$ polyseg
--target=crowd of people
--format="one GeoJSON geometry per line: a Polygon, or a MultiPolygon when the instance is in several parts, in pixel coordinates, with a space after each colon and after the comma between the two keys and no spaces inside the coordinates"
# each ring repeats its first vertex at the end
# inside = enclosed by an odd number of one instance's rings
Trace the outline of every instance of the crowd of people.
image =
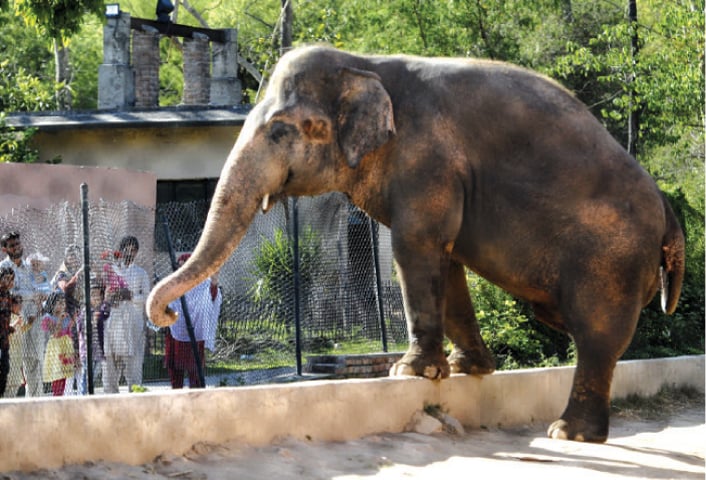
{"type": "MultiPolygon", "coordinates": [[[[144,303],[152,287],[146,270],[134,263],[140,248],[137,237],[127,235],[120,240],[117,250],[101,253],[101,268],[91,267],[89,298],[91,319],[87,319],[84,295],[85,281],[81,247],[70,245],[65,249],[63,261],[53,276],[47,274],[49,258],[36,251],[24,259],[24,250],[19,232],[7,232],[0,237],[0,247],[6,256],[0,263],[0,397],[9,398],[18,396],[35,397],[51,394],[55,396],[87,394],[88,368],[92,368],[93,378],[100,377],[104,393],[118,393],[121,378],[130,390],[142,385],[147,321],[144,303]],[[92,364],[89,366],[87,336],[90,320],[92,364]]],[[[200,366],[204,366],[204,347],[213,350],[222,296],[215,276],[188,292],[185,299],[195,338],[200,366]]],[[[204,386],[197,373],[199,369],[187,330],[181,300],[171,306],[181,314],[176,324],[165,330],[165,364],[173,388],[182,388],[185,374],[192,388],[204,386]]],[[[188,254],[179,257],[180,265],[188,258],[188,254]]]]}

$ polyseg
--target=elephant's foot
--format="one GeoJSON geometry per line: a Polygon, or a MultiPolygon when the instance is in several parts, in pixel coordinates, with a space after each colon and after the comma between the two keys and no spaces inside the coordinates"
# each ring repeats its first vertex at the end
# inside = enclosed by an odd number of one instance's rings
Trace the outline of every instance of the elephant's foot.
{"type": "Polygon", "coordinates": [[[567,407],[559,419],[553,422],[547,430],[547,434],[550,438],[585,442],[602,443],[607,440],[609,429],[610,407],[610,381],[595,375],[589,380],[582,373],[585,369],[585,361],[582,368],[581,361],[579,363],[574,383],[567,407]]]}
{"type": "Polygon", "coordinates": [[[495,371],[496,363],[491,353],[485,348],[479,351],[465,350],[454,348],[448,359],[451,373],[463,373],[477,375],[482,375],[489,374],[495,371]]]}
{"type": "Polygon", "coordinates": [[[606,441],[608,436],[608,425],[602,426],[593,425],[581,420],[568,421],[564,419],[559,419],[552,423],[548,429],[547,433],[550,438],[554,439],[569,440],[583,442],[602,443],[606,441]]]}
{"type": "Polygon", "coordinates": [[[599,443],[605,442],[608,436],[610,408],[608,395],[587,394],[577,395],[572,393],[569,404],[561,417],[549,426],[547,433],[550,438],[557,439],[599,443]]]}
{"type": "Polygon", "coordinates": [[[419,376],[428,378],[434,380],[438,380],[449,377],[450,373],[449,364],[442,350],[433,353],[423,352],[419,346],[412,346],[405,354],[402,358],[391,367],[389,374],[391,376],[419,376]]]}

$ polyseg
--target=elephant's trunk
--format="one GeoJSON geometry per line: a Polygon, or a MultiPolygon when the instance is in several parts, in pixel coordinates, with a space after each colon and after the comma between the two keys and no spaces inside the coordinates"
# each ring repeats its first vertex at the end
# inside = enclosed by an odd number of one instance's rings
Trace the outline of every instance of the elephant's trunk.
{"type": "Polygon", "coordinates": [[[160,281],[152,290],[147,300],[146,309],[151,322],[160,327],[172,325],[178,316],[167,306],[174,300],[179,298],[219,270],[240,242],[247,230],[264,198],[278,188],[282,181],[282,174],[277,174],[265,176],[261,169],[254,168],[252,161],[243,161],[242,155],[236,153],[237,144],[221,174],[208,214],[204,230],[192,255],[182,267],[160,281]]]}

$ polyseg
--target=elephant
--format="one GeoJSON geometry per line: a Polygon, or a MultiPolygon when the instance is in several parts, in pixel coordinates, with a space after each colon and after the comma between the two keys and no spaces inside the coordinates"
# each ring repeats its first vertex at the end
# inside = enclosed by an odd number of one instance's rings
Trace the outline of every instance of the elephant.
{"type": "Polygon", "coordinates": [[[508,63],[478,59],[355,54],[324,45],[306,45],[287,51],[274,68],[264,98],[252,108],[223,167],[199,242],[187,263],[158,283],[149,294],[147,310],[153,324],[166,327],[176,319],[168,304],[216,272],[236,248],[257,212],[289,196],[312,196],[332,191],[343,192],[353,203],[390,230],[393,254],[402,289],[410,347],[391,369],[390,376],[411,375],[440,380],[454,373],[482,375],[494,372],[496,362],[482,339],[466,281],[467,268],[529,304],[538,320],[572,337],[578,356],[571,392],[564,413],[547,428],[551,438],[603,443],[608,437],[610,391],[614,367],[632,339],[641,310],[661,290],[663,311],[675,312],[684,275],[684,235],[675,214],[653,179],[571,92],[545,76],[508,63]]]}

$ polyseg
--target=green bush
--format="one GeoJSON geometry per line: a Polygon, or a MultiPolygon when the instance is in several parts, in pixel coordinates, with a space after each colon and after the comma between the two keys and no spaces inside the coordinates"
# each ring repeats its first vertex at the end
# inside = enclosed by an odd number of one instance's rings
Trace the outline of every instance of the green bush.
{"type": "Polygon", "coordinates": [[[8,163],[12,162],[23,163],[33,163],[37,161],[39,157],[39,153],[31,144],[31,140],[37,129],[32,128],[21,130],[6,126],[4,115],[0,113],[0,163],[8,163]]]}
{"type": "MultiPolygon", "coordinates": [[[[276,229],[272,239],[262,237],[262,242],[257,249],[250,274],[253,286],[249,292],[251,298],[255,303],[267,306],[269,319],[289,325],[292,321],[291,307],[294,295],[294,257],[293,240],[281,229],[276,229]]],[[[299,279],[301,292],[306,292],[311,289],[313,281],[321,256],[321,244],[319,235],[310,226],[303,229],[299,239],[299,279]]]]}
{"type": "Polygon", "coordinates": [[[631,345],[623,356],[624,359],[634,359],[668,357],[704,353],[704,320],[705,316],[704,303],[704,288],[695,288],[693,283],[684,283],[677,311],[669,317],[661,311],[659,295],[643,310],[631,345]]]}
{"type": "MultiPolygon", "coordinates": [[[[39,151],[32,145],[32,138],[37,133],[37,128],[31,128],[21,129],[7,126],[4,113],[0,112],[0,163],[34,163],[39,161],[39,151]]],[[[59,155],[45,162],[54,164],[61,163],[62,159],[59,155]]]]}
{"type": "Polygon", "coordinates": [[[503,290],[477,275],[468,273],[467,281],[473,300],[476,314],[484,342],[495,355],[498,369],[510,369],[558,365],[573,361],[575,356],[573,346],[568,337],[534,320],[534,315],[530,307],[514,298],[503,290]]]}

